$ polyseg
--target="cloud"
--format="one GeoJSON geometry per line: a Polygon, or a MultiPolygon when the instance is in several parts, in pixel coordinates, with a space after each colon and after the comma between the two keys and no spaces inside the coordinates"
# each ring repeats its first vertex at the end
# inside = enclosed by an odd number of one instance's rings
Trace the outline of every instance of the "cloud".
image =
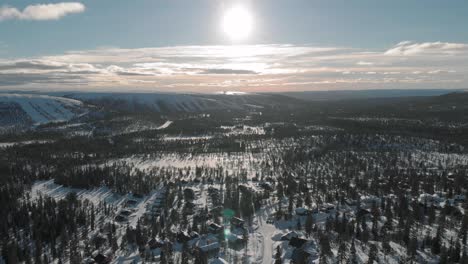
{"type": "Polygon", "coordinates": [[[21,20],[57,20],[69,14],[85,12],[85,7],[82,3],[76,2],[64,2],[62,3],[48,4],[44,4],[30,5],[26,7],[21,11],[16,8],[8,6],[0,7],[0,21],[16,19],[21,20]]]}
{"type": "Polygon", "coordinates": [[[4,70],[25,69],[35,69],[42,70],[59,69],[63,67],[64,65],[63,63],[59,63],[50,61],[42,60],[22,60],[18,61],[14,61],[6,63],[0,63],[0,70],[4,70]]]}
{"type": "Polygon", "coordinates": [[[79,84],[85,82],[85,77],[77,75],[75,76],[69,76],[48,74],[30,73],[0,73],[0,87],[4,86],[8,87],[23,86],[25,87],[33,85],[40,85],[42,88],[46,85],[54,85],[65,86],[79,84]]]}
{"type": "Polygon", "coordinates": [[[312,89],[421,88],[468,88],[468,44],[436,42],[422,43],[402,42],[392,47],[380,51],[349,48],[290,45],[204,46],[183,46],[124,49],[110,47],[91,50],[71,51],[56,55],[8,60],[0,60],[0,85],[11,89],[24,87],[30,89],[35,87],[53,89],[103,89],[116,90],[134,87],[143,90],[188,91],[205,92],[227,89],[247,91],[304,90],[312,89]]]}
{"type": "Polygon", "coordinates": [[[227,69],[204,69],[200,71],[200,74],[215,74],[230,75],[234,75],[253,74],[257,74],[257,72],[250,70],[245,70],[227,69]]]}
{"type": "Polygon", "coordinates": [[[363,66],[371,66],[375,64],[372,62],[362,61],[360,61],[356,63],[356,65],[363,66]]]}
{"type": "Polygon", "coordinates": [[[117,75],[126,76],[153,76],[159,74],[156,72],[152,71],[147,71],[143,69],[134,68],[136,69],[128,68],[130,69],[128,69],[114,65],[112,65],[108,67],[107,66],[106,70],[111,73],[113,73],[117,75]]]}
{"type": "Polygon", "coordinates": [[[405,41],[399,43],[395,46],[385,52],[386,55],[400,55],[398,56],[407,55],[435,54],[451,55],[450,54],[454,55],[459,53],[468,52],[468,44],[459,43],[437,42],[414,43],[409,41],[405,41]]]}

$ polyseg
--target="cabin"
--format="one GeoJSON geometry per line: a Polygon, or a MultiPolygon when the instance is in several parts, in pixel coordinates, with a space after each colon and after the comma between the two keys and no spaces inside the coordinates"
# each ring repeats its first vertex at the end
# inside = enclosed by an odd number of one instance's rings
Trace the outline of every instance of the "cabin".
{"type": "Polygon", "coordinates": [[[357,206],[357,201],[353,199],[346,199],[345,202],[346,205],[349,206],[357,206]]]}
{"type": "Polygon", "coordinates": [[[263,182],[259,184],[260,187],[267,191],[273,191],[274,189],[271,183],[267,182],[263,182]]]}
{"type": "Polygon", "coordinates": [[[244,226],[245,221],[242,219],[236,217],[232,217],[230,221],[231,225],[236,227],[239,228],[243,228],[244,226]]]}
{"type": "Polygon", "coordinates": [[[132,211],[128,210],[127,210],[123,209],[125,210],[120,211],[120,215],[127,216],[127,217],[131,215],[132,213],[132,211]]]}
{"type": "Polygon", "coordinates": [[[227,264],[229,263],[225,260],[221,258],[218,257],[216,258],[209,263],[211,264],[227,264]]]}
{"type": "Polygon", "coordinates": [[[177,241],[180,243],[185,243],[191,240],[192,239],[188,233],[189,232],[184,231],[182,232],[178,232],[176,238],[177,236],[177,241]]]}
{"type": "Polygon", "coordinates": [[[381,203],[381,199],[378,197],[371,195],[367,196],[361,196],[360,199],[360,203],[361,203],[363,207],[370,207],[374,205],[380,205],[381,203]]]}
{"type": "Polygon", "coordinates": [[[299,237],[299,234],[297,232],[293,231],[289,232],[281,237],[281,240],[284,241],[288,241],[292,238],[295,237],[299,237]]]}
{"type": "Polygon", "coordinates": [[[195,232],[196,231],[191,231],[189,234],[189,235],[191,239],[195,239],[200,237],[199,233],[195,232]]]}
{"type": "Polygon", "coordinates": [[[152,238],[148,243],[149,248],[152,250],[159,248],[162,248],[165,244],[165,242],[161,240],[157,240],[154,238],[152,238]]]}
{"type": "Polygon", "coordinates": [[[93,257],[93,261],[94,259],[95,263],[100,264],[106,264],[111,262],[111,259],[108,257],[107,257],[100,253],[97,254],[97,255],[93,257]]]}
{"type": "Polygon", "coordinates": [[[455,195],[454,198],[455,202],[462,203],[460,202],[465,202],[466,198],[465,195],[455,195]]]}
{"type": "Polygon", "coordinates": [[[211,258],[219,255],[220,245],[217,239],[213,236],[201,236],[196,243],[195,248],[195,250],[199,252],[201,255],[206,257],[207,258],[211,258]]]}
{"type": "Polygon", "coordinates": [[[208,227],[209,232],[214,233],[214,234],[222,232],[223,229],[222,226],[219,225],[213,222],[209,224],[208,227]]]}
{"type": "Polygon", "coordinates": [[[126,217],[121,215],[118,215],[113,219],[118,222],[123,222],[127,221],[127,218],[126,217]]]}
{"type": "Polygon", "coordinates": [[[212,254],[216,252],[216,253],[219,252],[220,246],[221,245],[217,242],[215,242],[201,246],[199,246],[199,248],[202,252],[207,253],[212,253],[212,254]]]}
{"type": "Polygon", "coordinates": [[[299,248],[295,248],[291,256],[291,263],[301,264],[305,264],[309,258],[311,254],[304,250],[299,248]]]}
{"type": "Polygon", "coordinates": [[[296,215],[301,216],[306,216],[311,212],[308,209],[301,207],[297,208],[295,210],[296,215]]]}
{"type": "Polygon", "coordinates": [[[136,200],[130,199],[126,201],[125,206],[128,207],[132,207],[138,204],[138,202],[136,200]]]}
{"type": "Polygon", "coordinates": [[[360,208],[356,214],[357,219],[358,218],[370,216],[371,213],[370,210],[362,208],[361,209],[360,208]]]}
{"type": "Polygon", "coordinates": [[[292,237],[289,241],[289,246],[292,246],[296,248],[303,248],[301,247],[309,241],[307,240],[302,238],[296,237],[292,237]]]}
{"type": "Polygon", "coordinates": [[[418,201],[421,205],[435,206],[439,206],[443,201],[443,199],[436,194],[433,195],[425,193],[419,196],[418,201]]]}
{"type": "Polygon", "coordinates": [[[244,230],[242,229],[235,229],[233,230],[232,231],[225,235],[225,239],[229,242],[228,243],[229,248],[231,248],[235,250],[240,250],[244,248],[246,240],[245,241],[244,234],[244,230]]]}
{"type": "Polygon", "coordinates": [[[335,211],[335,206],[331,204],[325,204],[321,207],[321,211],[327,213],[331,213],[334,209],[335,211]]]}

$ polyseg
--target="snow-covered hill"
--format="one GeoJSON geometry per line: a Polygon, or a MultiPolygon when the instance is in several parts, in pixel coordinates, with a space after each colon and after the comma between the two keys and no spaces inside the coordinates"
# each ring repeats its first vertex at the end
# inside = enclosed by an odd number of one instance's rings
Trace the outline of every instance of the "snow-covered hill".
{"type": "Polygon", "coordinates": [[[302,104],[300,100],[281,95],[269,94],[256,94],[234,93],[212,94],[188,94],[154,93],[77,93],[65,95],[68,97],[76,99],[99,106],[103,106],[111,109],[133,111],[146,111],[150,110],[158,112],[193,112],[223,109],[248,110],[253,109],[260,110],[264,108],[277,107],[296,107],[302,104]]]}
{"type": "Polygon", "coordinates": [[[82,102],[77,100],[67,98],[44,95],[32,94],[20,94],[0,93],[0,127],[23,126],[48,123],[51,122],[66,121],[86,112],[86,110],[82,102]]]}

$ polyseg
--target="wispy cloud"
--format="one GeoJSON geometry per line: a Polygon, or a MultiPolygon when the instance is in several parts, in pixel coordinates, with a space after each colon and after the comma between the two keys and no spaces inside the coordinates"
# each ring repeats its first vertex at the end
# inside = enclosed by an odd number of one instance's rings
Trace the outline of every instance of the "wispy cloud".
{"type": "Polygon", "coordinates": [[[14,7],[6,6],[0,7],[0,21],[7,20],[15,19],[22,20],[57,20],[69,14],[85,12],[85,7],[82,3],[76,2],[64,2],[62,3],[46,4],[42,4],[30,5],[21,10],[14,7]]]}
{"type": "Polygon", "coordinates": [[[410,41],[405,41],[399,43],[394,47],[386,51],[385,55],[417,55],[426,54],[453,55],[461,53],[465,53],[468,52],[468,44],[457,43],[437,42],[414,43],[410,41]]]}
{"type": "Polygon", "coordinates": [[[468,44],[439,42],[425,43],[402,42],[390,48],[379,51],[337,47],[323,47],[288,45],[218,46],[184,46],[134,49],[104,48],[94,50],[72,51],[52,56],[0,61],[0,86],[12,88],[28,88],[41,87],[67,89],[128,89],[132,87],[142,89],[180,91],[214,91],[226,88],[247,91],[254,91],[369,88],[461,88],[468,87],[468,44]]]}

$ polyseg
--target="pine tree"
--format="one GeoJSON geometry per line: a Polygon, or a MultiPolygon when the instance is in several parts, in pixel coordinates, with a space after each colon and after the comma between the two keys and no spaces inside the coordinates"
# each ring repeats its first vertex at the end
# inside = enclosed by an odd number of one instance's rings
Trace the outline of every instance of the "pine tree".
{"type": "Polygon", "coordinates": [[[282,264],[282,257],[281,259],[282,254],[280,246],[278,245],[276,249],[275,258],[275,262],[273,263],[278,264],[282,264]]]}
{"type": "Polygon", "coordinates": [[[332,255],[331,247],[330,245],[330,241],[328,235],[324,233],[323,233],[321,234],[320,235],[319,241],[320,245],[320,249],[321,253],[328,256],[332,255]]]}
{"type": "Polygon", "coordinates": [[[16,243],[17,242],[9,242],[7,246],[7,263],[17,264],[19,262],[17,253],[18,251],[18,247],[16,243]]]}
{"type": "Polygon", "coordinates": [[[344,241],[341,241],[339,245],[338,252],[338,256],[337,256],[339,264],[343,264],[346,263],[347,253],[347,249],[346,245],[344,241]]]}
{"type": "Polygon", "coordinates": [[[160,256],[160,262],[161,264],[165,264],[167,263],[166,256],[166,255],[164,251],[165,250],[161,251],[160,256]]]}
{"type": "Polygon", "coordinates": [[[307,216],[305,224],[305,229],[307,236],[310,236],[312,232],[313,226],[313,218],[311,213],[310,212],[307,216]]]}
{"type": "Polygon", "coordinates": [[[441,250],[441,246],[442,232],[442,228],[440,225],[437,230],[436,236],[433,239],[431,243],[431,252],[436,255],[440,254],[441,250]]]}
{"type": "Polygon", "coordinates": [[[439,263],[442,264],[447,264],[448,262],[448,257],[447,248],[446,250],[445,246],[442,246],[441,250],[439,263]]]}
{"type": "Polygon", "coordinates": [[[355,245],[355,241],[353,237],[350,250],[351,255],[348,261],[348,263],[353,264],[357,264],[358,262],[356,249],[355,245]]]}
{"type": "Polygon", "coordinates": [[[370,246],[369,253],[368,262],[366,263],[371,264],[373,264],[376,260],[377,262],[377,255],[378,251],[376,246],[375,244],[371,244],[370,246]]]}
{"type": "Polygon", "coordinates": [[[451,253],[451,257],[450,258],[451,262],[453,262],[458,263],[460,261],[460,257],[461,251],[460,244],[457,240],[455,243],[455,246],[451,253]]]}
{"type": "Polygon", "coordinates": [[[462,255],[460,261],[461,264],[468,264],[468,256],[466,250],[466,246],[464,246],[462,251],[462,255]]]}

